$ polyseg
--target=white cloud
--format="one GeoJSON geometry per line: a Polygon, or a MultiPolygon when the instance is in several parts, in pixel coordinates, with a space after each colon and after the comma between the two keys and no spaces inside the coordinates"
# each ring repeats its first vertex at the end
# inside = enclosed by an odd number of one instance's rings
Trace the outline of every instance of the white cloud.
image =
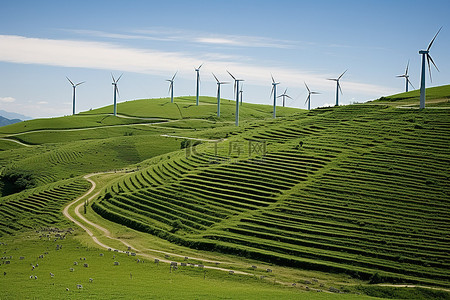
{"type": "Polygon", "coordinates": [[[0,102],[11,103],[16,101],[16,99],[12,97],[0,97],[0,102]]]}
{"type": "Polygon", "coordinates": [[[48,103],[47,101],[41,101],[39,102],[38,103],[38,104],[43,105],[49,104],[48,103]]]}
{"type": "MultiPolygon", "coordinates": [[[[0,61],[29,64],[37,64],[70,67],[79,67],[93,69],[118,70],[122,71],[166,76],[177,70],[180,77],[192,78],[192,68],[204,62],[203,71],[223,73],[228,70],[237,76],[245,79],[248,84],[267,86],[270,81],[270,73],[274,74],[278,82],[282,81],[284,85],[297,85],[305,81],[316,89],[330,89],[330,83],[326,79],[330,74],[320,74],[287,68],[267,68],[240,60],[232,60],[231,56],[225,57],[219,54],[215,55],[210,53],[198,57],[192,54],[183,52],[166,52],[154,50],[125,47],[110,43],[84,41],[31,38],[13,35],[0,35],[0,61]]],[[[365,94],[369,93],[376,94],[388,94],[392,92],[384,87],[368,84],[346,81],[342,90],[365,94]]]]}

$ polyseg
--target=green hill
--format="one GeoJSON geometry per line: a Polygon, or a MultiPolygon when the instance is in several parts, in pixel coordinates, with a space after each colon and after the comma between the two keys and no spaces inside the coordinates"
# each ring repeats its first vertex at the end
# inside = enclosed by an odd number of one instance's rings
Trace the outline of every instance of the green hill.
{"type": "MultiPolygon", "coordinates": [[[[222,100],[222,118],[216,118],[215,98],[202,97],[200,106],[196,107],[194,97],[179,97],[173,105],[166,99],[146,99],[119,103],[117,117],[110,115],[112,107],[106,107],[67,117],[26,121],[0,128],[0,189],[0,235],[9,235],[20,230],[55,224],[68,224],[58,217],[64,204],[88,190],[81,176],[90,173],[129,168],[132,172],[108,182],[91,206],[96,216],[184,247],[261,261],[267,264],[328,274],[344,274],[362,282],[381,283],[406,283],[449,288],[450,215],[448,186],[450,170],[450,111],[446,109],[403,109],[396,106],[414,106],[418,100],[417,90],[362,104],[305,111],[291,108],[278,108],[279,118],[271,119],[271,106],[243,103],[240,127],[234,127],[234,101],[222,100]],[[33,222],[32,214],[45,214],[33,222]]],[[[450,94],[449,86],[427,89],[427,106],[446,108],[450,94]]]]}

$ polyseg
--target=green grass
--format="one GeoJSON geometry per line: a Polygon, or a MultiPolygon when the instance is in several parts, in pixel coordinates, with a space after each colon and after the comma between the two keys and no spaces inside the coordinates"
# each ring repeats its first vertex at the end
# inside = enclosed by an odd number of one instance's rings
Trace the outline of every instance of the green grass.
{"type": "MultiPolygon", "coordinates": [[[[431,107],[450,107],[448,103],[450,96],[450,85],[446,85],[444,86],[434,87],[426,89],[426,106],[431,107]]],[[[372,102],[377,103],[385,103],[389,105],[406,105],[419,106],[420,89],[415,90],[381,98],[372,102]]]]}
{"type": "Polygon", "coordinates": [[[55,233],[43,231],[36,233],[26,233],[13,239],[8,237],[1,239],[0,249],[5,256],[12,256],[8,265],[0,264],[0,284],[2,288],[2,299],[24,299],[28,298],[39,299],[77,299],[81,298],[100,299],[122,298],[127,299],[144,299],[148,298],[165,299],[181,298],[186,299],[271,299],[280,297],[286,299],[359,299],[370,299],[361,295],[351,294],[342,295],[312,292],[306,292],[297,287],[287,287],[258,278],[240,275],[230,275],[226,272],[207,270],[186,266],[170,272],[169,265],[164,263],[156,264],[150,260],[138,263],[136,257],[83,246],[69,233],[65,239],[55,239],[55,233]],[[31,265],[40,265],[32,271],[31,265]],[[83,288],[77,289],[76,284],[81,284],[83,288]],[[37,279],[30,279],[30,275],[37,276],[37,279]],[[114,266],[114,261],[120,262],[118,266],[114,266]],[[63,247],[58,251],[56,244],[63,247]],[[87,268],[83,266],[84,262],[88,264],[87,268]],[[90,278],[94,279],[92,283],[88,282],[90,278]],[[50,240],[45,236],[50,234],[50,240]],[[54,273],[53,279],[49,273],[54,273]],[[38,235],[45,235],[41,239],[38,235]],[[37,257],[44,254],[43,258],[37,257]],[[74,265],[75,260],[79,265],[74,265]],[[70,268],[75,269],[71,273],[70,268]],[[24,259],[20,260],[21,255],[24,259]]]}
{"type": "MultiPolygon", "coordinates": [[[[373,283],[404,283],[448,288],[450,276],[448,208],[449,194],[447,187],[450,168],[450,113],[445,109],[410,110],[391,107],[402,105],[415,106],[418,102],[417,90],[360,105],[318,109],[309,112],[286,108],[277,108],[280,118],[271,119],[271,106],[243,104],[240,127],[234,127],[234,101],[222,100],[222,118],[215,118],[215,97],[200,97],[201,106],[195,107],[195,97],[179,97],[171,105],[167,99],[136,100],[118,104],[118,113],[132,118],[109,116],[111,106],[68,117],[27,121],[0,128],[0,136],[24,142],[30,148],[4,139],[0,142],[0,175],[33,174],[37,188],[0,198],[0,233],[6,239],[38,226],[69,225],[58,216],[63,206],[80,193],[81,189],[63,196],[59,189],[78,179],[71,178],[89,173],[131,167],[135,172],[102,181],[103,189],[89,211],[88,218],[114,229],[120,235],[129,236],[132,242],[165,250],[172,248],[192,253],[211,253],[219,257],[261,262],[284,271],[287,281],[302,283],[302,279],[293,280],[296,271],[309,272],[320,278],[337,278],[339,290],[385,297],[427,298],[429,290],[412,289],[404,290],[378,286],[373,283]],[[160,134],[217,140],[221,142],[202,142],[193,148],[181,138],[164,137],[160,134]],[[47,213],[49,218],[33,218],[39,211],[47,213]]],[[[236,298],[272,298],[277,294],[291,298],[306,295],[293,288],[270,287],[259,279],[244,277],[242,286],[229,293],[237,281],[225,273],[210,274],[211,286],[206,286],[198,270],[182,270],[166,277],[152,269],[141,270],[142,280],[135,284],[113,286],[107,282],[110,267],[103,265],[96,272],[102,287],[84,282],[85,291],[74,291],[73,298],[92,288],[92,297],[118,298],[124,290],[135,298],[144,296],[144,282],[154,282],[153,290],[162,290],[153,297],[167,299],[179,294],[191,298],[203,298],[207,295],[236,298]],[[183,285],[198,288],[187,292],[183,285]]],[[[427,106],[446,107],[450,96],[450,86],[427,89],[427,106]]],[[[7,298],[22,298],[37,287],[37,281],[27,281],[25,290],[8,290],[7,298]]],[[[34,238],[17,239],[17,243],[34,243],[29,253],[37,254],[44,244],[34,238]]],[[[80,253],[81,244],[73,240],[67,245],[73,253],[80,253]]],[[[74,272],[57,285],[64,291],[69,278],[81,280],[74,272]]],[[[122,283],[129,274],[128,270],[113,277],[122,283]]],[[[432,292],[431,297],[447,298],[448,293],[432,292]]],[[[83,245],[93,243],[84,235],[78,235],[83,245]]],[[[336,296],[317,292],[318,299],[336,296]]],[[[58,291],[52,297],[68,296],[58,291]]],[[[333,279],[324,288],[332,287],[333,279]]]]}

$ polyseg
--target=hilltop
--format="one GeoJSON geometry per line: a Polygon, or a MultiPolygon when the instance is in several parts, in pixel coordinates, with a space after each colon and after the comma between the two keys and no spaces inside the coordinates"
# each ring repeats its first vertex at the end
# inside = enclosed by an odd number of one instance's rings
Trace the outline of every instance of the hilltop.
{"type": "MultiPolygon", "coordinates": [[[[163,260],[165,253],[178,251],[180,257],[202,256],[201,263],[196,259],[192,264],[213,267],[215,260],[226,260],[221,265],[226,270],[242,271],[266,279],[292,284],[302,290],[321,290],[401,297],[402,292],[375,284],[407,284],[449,288],[449,193],[447,188],[450,166],[450,111],[446,109],[406,109],[396,107],[418,103],[416,90],[363,104],[317,109],[310,111],[278,107],[279,118],[271,119],[271,106],[243,103],[240,127],[234,127],[234,101],[223,100],[222,118],[215,117],[215,98],[202,97],[200,107],[194,105],[194,97],[178,97],[172,105],[168,99],[148,99],[125,102],[118,105],[118,116],[112,116],[110,106],[68,117],[27,121],[0,128],[0,158],[3,187],[0,202],[0,235],[6,236],[42,226],[74,226],[61,216],[62,207],[83,194],[90,185],[81,176],[93,172],[113,171],[94,178],[99,194],[86,203],[86,216],[91,223],[83,223],[102,244],[122,250],[124,244],[133,245],[140,255],[151,255],[163,260]]],[[[447,107],[450,85],[426,90],[437,107],[447,107]]],[[[90,238],[79,233],[81,242],[95,245],[90,238]]],[[[75,217],[77,208],[68,212],[75,217]]]]}

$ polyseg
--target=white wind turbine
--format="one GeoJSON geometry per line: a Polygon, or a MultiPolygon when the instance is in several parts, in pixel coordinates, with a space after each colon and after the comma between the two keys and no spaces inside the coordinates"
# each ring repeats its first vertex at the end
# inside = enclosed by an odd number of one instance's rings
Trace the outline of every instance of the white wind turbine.
{"type": "Polygon", "coordinates": [[[283,94],[280,95],[276,98],[278,98],[282,97],[283,103],[283,107],[285,107],[285,98],[293,99],[287,94],[287,88],[286,88],[283,94]]]}
{"type": "Polygon", "coordinates": [[[220,117],[220,89],[222,84],[227,84],[230,82],[220,82],[216,76],[212,73],[217,82],[217,117],[220,117]]]}
{"type": "Polygon", "coordinates": [[[395,77],[404,77],[406,80],[406,92],[408,92],[408,87],[410,84],[413,88],[414,90],[414,87],[409,79],[408,71],[409,65],[409,59],[408,61],[405,72],[403,75],[399,75],[395,77]]]}
{"type": "Polygon", "coordinates": [[[311,91],[307,85],[305,81],[305,85],[308,91],[308,95],[306,99],[305,104],[308,103],[308,110],[310,110],[310,99],[312,94],[320,94],[319,92],[311,91]]]}
{"type": "Polygon", "coordinates": [[[201,64],[198,68],[194,68],[196,73],[196,104],[198,107],[199,103],[199,93],[200,77],[199,72],[201,67],[202,67],[203,64],[201,64]]]}
{"type": "Polygon", "coordinates": [[[171,92],[171,103],[175,102],[173,100],[173,87],[174,79],[177,74],[177,72],[173,75],[172,79],[165,80],[169,82],[170,82],[169,89],[170,94],[171,92]]]}
{"type": "Polygon", "coordinates": [[[119,93],[118,89],[117,84],[121,77],[122,77],[123,73],[118,77],[118,78],[116,81],[113,75],[114,74],[111,74],[113,82],[112,84],[114,87],[114,116],[116,116],[117,110],[116,94],[120,94],[119,93]]]}
{"type": "Polygon", "coordinates": [[[439,70],[433,60],[429,54],[429,51],[433,43],[440,31],[441,31],[442,27],[441,27],[431,41],[427,48],[427,50],[420,50],[419,52],[422,56],[421,80],[420,93],[420,107],[421,109],[425,108],[425,56],[428,64],[429,73],[430,77],[430,82],[432,79],[431,75],[431,71],[430,60],[435,67],[439,72],[439,70]]]}
{"type": "Polygon", "coordinates": [[[231,77],[232,77],[235,82],[234,87],[234,89],[236,93],[236,103],[235,120],[235,125],[238,126],[239,126],[239,89],[239,82],[241,81],[245,81],[242,79],[236,79],[227,69],[227,71],[231,77]]]}
{"type": "Polygon", "coordinates": [[[272,80],[272,84],[271,97],[273,93],[273,118],[276,118],[276,97],[277,99],[276,92],[276,86],[281,83],[279,82],[275,82],[275,81],[272,75],[271,76],[272,80]]]}
{"type": "Polygon", "coordinates": [[[75,115],[75,104],[76,96],[75,98],[76,92],[76,88],[77,86],[82,84],[86,82],[85,81],[75,84],[67,77],[66,77],[69,82],[70,82],[73,87],[73,115],[75,115]]]}
{"type": "Polygon", "coordinates": [[[339,106],[339,91],[340,91],[342,95],[342,89],[341,89],[339,81],[343,75],[348,71],[346,69],[338,78],[332,79],[327,79],[330,80],[335,81],[337,82],[336,93],[336,102],[335,106],[339,106]]]}

